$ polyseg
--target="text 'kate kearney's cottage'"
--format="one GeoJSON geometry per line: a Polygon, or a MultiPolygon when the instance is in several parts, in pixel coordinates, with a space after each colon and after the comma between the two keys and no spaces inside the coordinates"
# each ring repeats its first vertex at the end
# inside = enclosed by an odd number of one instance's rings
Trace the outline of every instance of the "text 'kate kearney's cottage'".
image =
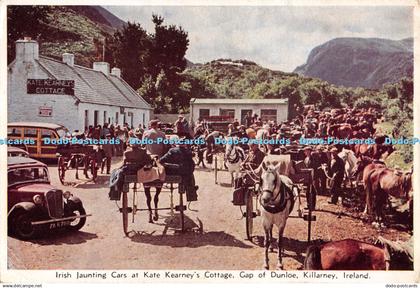
{"type": "Polygon", "coordinates": [[[146,126],[150,118],[151,107],[139,94],[122,79],[120,69],[114,68],[110,71],[109,63],[103,62],[95,62],[92,69],[74,64],[74,54],[64,53],[61,61],[39,55],[39,47],[37,42],[32,40],[17,40],[16,45],[16,58],[8,67],[8,122],[32,121],[53,123],[63,125],[71,131],[76,130],[82,131],[90,125],[101,125],[105,123],[115,123],[120,124],[127,123],[131,126],[136,127],[140,124],[146,126]]]}

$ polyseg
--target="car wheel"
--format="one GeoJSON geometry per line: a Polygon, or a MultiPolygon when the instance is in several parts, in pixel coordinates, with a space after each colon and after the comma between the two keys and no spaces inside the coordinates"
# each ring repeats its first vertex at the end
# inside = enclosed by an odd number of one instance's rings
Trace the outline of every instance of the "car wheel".
{"type": "MultiPolygon", "coordinates": [[[[77,231],[79,230],[85,225],[86,221],[86,217],[82,217],[84,218],[76,218],[72,221],[68,227],[69,230],[73,231],[77,231]]],[[[73,211],[73,215],[77,216],[86,215],[85,209],[83,207],[79,207],[73,211]]]]}
{"type": "Polygon", "coordinates": [[[36,235],[36,231],[34,227],[31,222],[32,222],[32,220],[28,212],[24,211],[21,211],[16,214],[13,219],[13,231],[16,236],[20,239],[26,240],[29,239],[34,238],[36,235]]]}

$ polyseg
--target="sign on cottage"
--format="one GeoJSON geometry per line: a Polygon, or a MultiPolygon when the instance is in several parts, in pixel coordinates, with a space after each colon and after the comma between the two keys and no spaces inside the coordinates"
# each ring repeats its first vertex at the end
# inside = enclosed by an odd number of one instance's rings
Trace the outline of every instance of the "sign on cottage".
{"type": "Polygon", "coordinates": [[[52,109],[53,111],[52,107],[46,106],[41,106],[40,108],[39,106],[39,111],[38,115],[41,117],[52,117],[52,109]]]}
{"type": "Polygon", "coordinates": [[[74,95],[74,80],[69,80],[47,79],[27,79],[27,94],[55,94],[70,95],[74,95]]]}

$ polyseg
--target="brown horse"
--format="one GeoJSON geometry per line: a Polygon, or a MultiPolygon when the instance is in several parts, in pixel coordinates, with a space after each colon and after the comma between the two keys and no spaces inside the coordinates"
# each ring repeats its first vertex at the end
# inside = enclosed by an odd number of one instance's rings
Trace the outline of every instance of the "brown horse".
{"type": "MultiPolygon", "coordinates": [[[[357,177],[362,179],[362,180],[364,191],[366,191],[367,181],[369,175],[372,170],[376,168],[385,168],[386,166],[384,162],[365,156],[360,156],[357,160],[353,175],[357,177]],[[357,176],[360,175],[362,176],[357,176]]],[[[366,194],[366,203],[365,207],[364,214],[371,214],[370,207],[368,207],[367,203],[370,203],[370,199],[371,195],[367,193],[366,194]]]]}
{"type": "Polygon", "coordinates": [[[304,263],[304,270],[413,270],[413,259],[411,250],[402,248],[406,246],[381,238],[377,241],[383,246],[381,247],[353,239],[347,239],[338,241],[334,241],[323,244],[309,246],[306,252],[306,257],[304,263]]]}
{"type": "Polygon", "coordinates": [[[352,128],[350,124],[333,124],[335,125],[330,125],[327,131],[327,134],[332,137],[335,137],[341,139],[350,139],[353,133],[353,132],[352,128]]]}
{"type": "Polygon", "coordinates": [[[392,169],[380,167],[372,169],[367,176],[365,183],[366,191],[366,199],[367,211],[369,214],[372,210],[372,199],[375,199],[375,216],[379,223],[382,221],[382,211],[389,194],[390,195],[399,198],[404,198],[409,201],[409,193],[412,188],[412,172],[404,172],[392,169]]]}

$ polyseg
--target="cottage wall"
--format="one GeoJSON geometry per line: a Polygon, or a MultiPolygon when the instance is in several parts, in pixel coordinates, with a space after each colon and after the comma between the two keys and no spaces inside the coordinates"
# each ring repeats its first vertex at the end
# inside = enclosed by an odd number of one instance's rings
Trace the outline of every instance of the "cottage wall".
{"type": "Polygon", "coordinates": [[[124,113],[121,112],[120,107],[94,104],[86,103],[80,103],[78,109],[78,118],[82,120],[80,124],[80,129],[82,130],[90,125],[94,125],[95,117],[95,111],[97,111],[97,124],[102,125],[105,123],[122,124],[124,123],[124,114],[125,114],[125,122],[131,126],[132,125],[136,128],[139,124],[143,124],[147,127],[150,117],[150,111],[147,109],[124,108],[124,113]],[[132,112],[133,118],[130,117],[132,112]],[[85,116],[85,115],[87,115],[87,120],[85,116]]]}
{"type": "MultiPolygon", "coordinates": [[[[120,107],[117,99],[114,104],[95,104],[98,100],[92,102],[80,100],[77,96],[54,94],[27,94],[27,79],[54,79],[53,73],[57,78],[64,77],[62,80],[77,80],[65,76],[66,69],[61,70],[57,65],[53,71],[51,67],[42,67],[39,61],[39,51],[38,42],[31,40],[18,40],[16,43],[16,59],[8,66],[8,122],[35,122],[54,123],[62,125],[66,127],[71,131],[77,130],[84,131],[85,127],[96,124],[113,123],[123,124],[125,122],[131,126],[138,127],[139,124],[147,126],[150,119],[150,110],[148,104],[144,107],[138,108],[120,107]],[[48,113],[39,113],[42,110],[48,113]]],[[[104,62],[94,62],[94,69],[103,73],[109,76],[109,64],[104,62]]],[[[63,68],[74,66],[74,54],[65,53],[63,56],[63,68]]],[[[83,81],[100,82],[104,78],[96,78],[91,75],[87,75],[83,81]]],[[[76,86],[85,83],[79,80],[75,82],[75,89],[82,90],[86,93],[86,85],[82,86],[76,86]]],[[[117,68],[113,68],[112,73],[115,77],[120,77],[120,70],[117,68]]],[[[93,83],[86,83],[89,85],[101,85],[93,83]]],[[[103,95],[106,100],[107,95],[103,95]]],[[[124,89],[124,85],[120,87],[124,89]]]]}
{"type": "Polygon", "coordinates": [[[71,130],[79,128],[79,120],[77,110],[77,103],[75,98],[69,95],[37,94],[27,94],[27,79],[44,79],[51,78],[35,60],[29,61],[16,61],[9,67],[8,80],[8,121],[13,122],[32,121],[36,122],[53,123],[63,125],[71,130]],[[52,107],[52,113],[50,117],[47,117],[39,115],[40,107],[52,107]]]}

